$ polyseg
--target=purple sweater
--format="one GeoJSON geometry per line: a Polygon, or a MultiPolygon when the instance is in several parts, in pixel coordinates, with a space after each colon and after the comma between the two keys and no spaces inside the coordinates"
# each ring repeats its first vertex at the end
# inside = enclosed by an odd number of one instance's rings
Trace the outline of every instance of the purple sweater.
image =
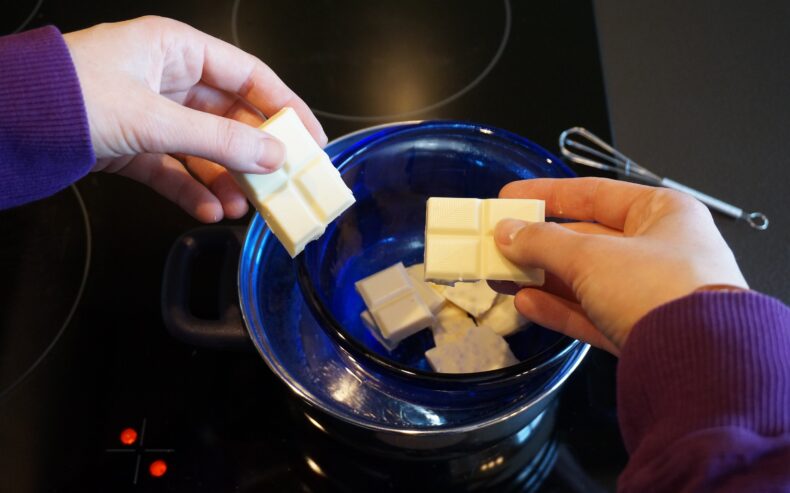
{"type": "Polygon", "coordinates": [[[49,196],[66,187],[89,172],[95,160],[80,85],[66,45],[58,30],[52,26],[0,38],[0,210],[49,196]]]}
{"type": "MultiPolygon", "coordinates": [[[[618,370],[618,395],[621,430],[631,458],[619,482],[620,491],[730,491],[734,492],[790,491],[790,309],[777,300],[754,292],[702,292],[679,299],[653,310],[636,325],[623,351],[618,370]]],[[[94,160],[80,86],[68,52],[57,30],[51,27],[0,39],[0,209],[47,197],[88,173],[94,160]]]]}
{"type": "Polygon", "coordinates": [[[619,482],[621,491],[718,491],[737,492],[790,491],[790,308],[775,299],[753,292],[700,292],[674,301],[655,309],[637,323],[623,349],[618,368],[618,409],[622,434],[631,458],[619,482]]]}

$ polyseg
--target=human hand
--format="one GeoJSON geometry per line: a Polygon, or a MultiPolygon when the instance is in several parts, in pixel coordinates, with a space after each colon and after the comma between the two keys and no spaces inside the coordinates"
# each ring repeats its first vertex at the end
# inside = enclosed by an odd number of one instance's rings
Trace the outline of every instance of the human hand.
{"type": "Polygon", "coordinates": [[[266,173],[278,169],[285,157],[281,142],[254,128],[284,106],[293,107],[319,145],[326,145],[326,136],[308,106],[261,61],[231,45],[174,20],[156,17],[144,17],[130,21],[101,25],[64,35],[81,83],[97,162],[93,170],[117,173],[146,184],[203,222],[217,222],[224,216],[235,218],[243,216],[248,208],[244,195],[227,170],[249,173],[266,173]]]}
{"type": "Polygon", "coordinates": [[[516,308],[527,317],[539,324],[618,355],[635,323],[654,308],[706,286],[723,285],[749,289],[732,253],[715,226],[707,208],[688,195],[675,191],[598,178],[536,179],[510,183],[501,190],[500,198],[531,198],[545,200],[547,217],[568,218],[586,222],[560,223],[528,223],[511,219],[502,220],[497,226],[495,236],[499,248],[505,256],[516,264],[546,269],[545,286],[520,289],[515,298],[516,308]]]}

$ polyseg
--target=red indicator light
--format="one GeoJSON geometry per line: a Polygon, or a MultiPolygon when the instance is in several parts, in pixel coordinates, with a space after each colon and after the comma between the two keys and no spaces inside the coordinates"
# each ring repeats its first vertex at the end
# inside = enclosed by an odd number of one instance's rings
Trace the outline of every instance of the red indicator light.
{"type": "Polygon", "coordinates": [[[126,445],[130,445],[134,444],[138,436],[136,430],[132,428],[127,428],[121,431],[120,440],[122,444],[126,445]]]}
{"type": "Polygon", "coordinates": [[[154,477],[162,477],[166,473],[167,469],[167,465],[165,461],[160,459],[155,461],[150,464],[149,469],[150,475],[154,477]]]}

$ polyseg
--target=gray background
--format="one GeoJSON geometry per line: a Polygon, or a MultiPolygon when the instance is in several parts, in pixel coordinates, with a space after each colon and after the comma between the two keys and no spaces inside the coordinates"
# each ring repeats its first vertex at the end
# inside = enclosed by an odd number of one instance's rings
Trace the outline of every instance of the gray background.
{"type": "Polygon", "coordinates": [[[636,161],[660,175],[669,177],[747,210],[763,211],[772,221],[767,231],[755,231],[745,223],[714,214],[717,224],[733,250],[751,287],[790,302],[790,95],[790,1],[655,1],[595,0],[595,7],[612,130],[616,146],[636,161]]]}

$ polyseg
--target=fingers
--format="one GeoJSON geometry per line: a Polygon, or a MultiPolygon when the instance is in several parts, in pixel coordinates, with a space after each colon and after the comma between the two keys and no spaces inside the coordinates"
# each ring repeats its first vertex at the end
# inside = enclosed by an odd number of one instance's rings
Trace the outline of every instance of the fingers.
{"type": "Polygon", "coordinates": [[[569,218],[585,221],[595,221],[609,227],[622,231],[631,208],[636,201],[654,192],[653,188],[636,184],[600,178],[575,178],[571,179],[533,179],[514,182],[507,185],[500,192],[500,198],[526,198],[541,199],[546,202],[546,216],[569,218]]]}
{"type": "MultiPolygon", "coordinates": [[[[222,204],[225,216],[232,219],[240,218],[248,212],[248,205],[245,195],[227,170],[223,167],[207,160],[195,157],[187,157],[185,161],[187,168],[197,177],[215,194],[222,204]]],[[[185,105],[201,111],[223,115],[228,118],[257,127],[264,121],[260,113],[249,106],[242,98],[200,83],[192,88],[184,101],[185,105]]]]}
{"type": "MultiPolygon", "coordinates": [[[[567,300],[575,302],[577,301],[572,289],[556,275],[547,271],[545,274],[545,280],[543,285],[537,289],[559,296],[567,300]]],[[[624,233],[596,223],[584,222],[573,222],[571,223],[555,223],[564,228],[577,233],[605,235],[621,237],[624,233]]],[[[493,290],[503,294],[513,295],[521,289],[517,284],[507,281],[488,281],[489,285],[493,290]]]]}
{"type": "Polygon", "coordinates": [[[505,219],[498,223],[495,230],[495,240],[499,249],[507,259],[518,265],[541,268],[556,275],[565,286],[573,286],[575,279],[579,272],[577,266],[582,265],[586,262],[585,254],[588,242],[596,236],[577,233],[556,223],[530,223],[513,219],[505,219]]]}
{"type": "Polygon", "coordinates": [[[509,281],[504,281],[488,280],[487,282],[489,287],[496,292],[505,295],[509,295],[513,296],[521,289],[516,283],[509,281]]]}
{"type": "Polygon", "coordinates": [[[243,97],[267,116],[271,116],[281,109],[288,106],[293,108],[316,141],[323,147],[327,142],[327,138],[320,124],[307,105],[276,75],[272,69],[255,57],[230,44],[190,28],[191,34],[204,46],[204,54],[202,80],[206,83],[219,89],[233,93],[243,97]]]}
{"type": "Polygon", "coordinates": [[[556,223],[566,228],[579,233],[592,234],[621,237],[623,236],[623,232],[597,223],[587,222],[571,222],[567,223],[556,223]]]}
{"type": "Polygon", "coordinates": [[[545,277],[544,284],[538,288],[543,291],[560,297],[569,301],[576,303],[578,301],[572,289],[557,276],[550,272],[546,272],[545,277]]]}
{"type": "Polygon", "coordinates": [[[223,216],[223,210],[220,201],[203,185],[193,178],[175,158],[162,154],[140,154],[117,172],[121,175],[130,178],[150,187],[161,195],[175,203],[198,220],[205,223],[212,223],[221,220],[223,216]]]}
{"type": "Polygon", "coordinates": [[[235,181],[225,168],[202,158],[188,157],[184,160],[188,168],[200,181],[206,185],[209,189],[219,200],[222,206],[225,216],[231,219],[237,219],[243,217],[249,209],[247,199],[235,181]]]}
{"type": "Polygon", "coordinates": [[[156,96],[157,102],[153,103],[160,109],[151,113],[147,138],[140,140],[146,142],[145,152],[154,153],[178,153],[201,157],[221,164],[236,171],[247,173],[264,173],[274,171],[282,165],[285,153],[282,143],[263,132],[246,124],[229,119],[182,106],[161,96],[156,96]]]}
{"type": "Polygon", "coordinates": [[[616,355],[619,355],[620,350],[598,330],[586,315],[580,305],[538,289],[527,288],[520,291],[515,297],[515,306],[525,317],[542,326],[587,343],[616,355]]]}
{"type": "MultiPolygon", "coordinates": [[[[573,302],[577,302],[575,295],[570,287],[563,282],[555,275],[546,271],[543,285],[535,288],[558,296],[573,302]]],[[[501,294],[508,295],[514,295],[523,288],[511,281],[493,281],[489,280],[488,284],[491,289],[501,294]]]]}
{"type": "Polygon", "coordinates": [[[201,111],[233,119],[257,128],[265,121],[263,115],[248,104],[238,96],[215,88],[199,82],[183,95],[180,101],[174,98],[173,99],[190,108],[201,111]]]}

